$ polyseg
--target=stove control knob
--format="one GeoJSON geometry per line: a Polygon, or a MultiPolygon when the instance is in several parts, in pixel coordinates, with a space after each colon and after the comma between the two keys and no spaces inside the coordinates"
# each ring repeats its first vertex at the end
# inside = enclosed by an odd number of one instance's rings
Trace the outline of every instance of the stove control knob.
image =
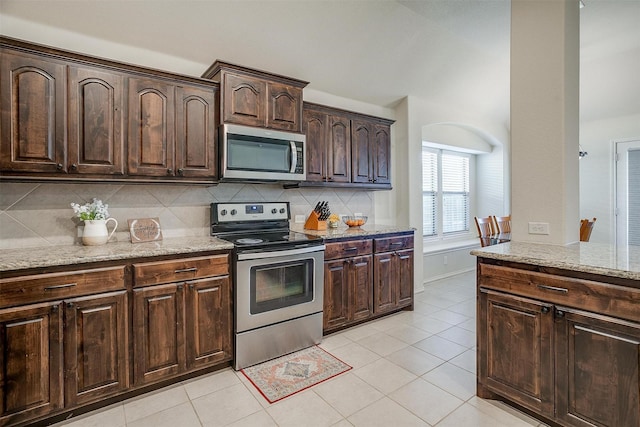
{"type": "Polygon", "coordinates": [[[285,208],[281,208],[279,212],[282,214],[285,213],[285,208]]]}
{"type": "Polygon", "coordinates": [[[237,210],[236,209],[232,209],[230,213],[232,214],[230,215],[235,215],[237,214],[237,210]]]}
{"type": "Polygon", "coordinates": [[[223,216],[227,214],[227,210],[225,209],[224,209],[220,211],[220,215],[223,216]]]}
{"type": "Polygon", "coordinates": [[[275,208],[274,207],[271,211],[272,214],[276,214],[277,213],[277,209],[275,208]]]}

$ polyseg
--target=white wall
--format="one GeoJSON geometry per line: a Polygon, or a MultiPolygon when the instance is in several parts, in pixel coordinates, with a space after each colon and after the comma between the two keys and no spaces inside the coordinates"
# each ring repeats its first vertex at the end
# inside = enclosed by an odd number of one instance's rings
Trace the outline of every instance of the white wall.
{"type": "Polygon", "coordinates": [[[588,155],[579,161],[580,175],[580,218],[597,218],[596,224],[593,229],[590,240],[592,242],[606,243],[613,244],[615,240],[615,219],[613,215],[614,204],[613,200],[614,192],[614,169],[613,142],[626,139],[640,138],[640,114],[630,116],[611,118],[580,123],[580,144],[583,150],[588,152],[588,155]]]}

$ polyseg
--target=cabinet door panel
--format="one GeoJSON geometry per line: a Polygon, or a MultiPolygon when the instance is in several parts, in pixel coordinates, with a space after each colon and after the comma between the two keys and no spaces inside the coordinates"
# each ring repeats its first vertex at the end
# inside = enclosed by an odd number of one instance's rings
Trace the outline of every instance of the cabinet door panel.
{"type": "Polygon", "coordinates": [[[339,260],[324,262],[324,312],[323,316],[324,320],[324,329],[326,330],[338,327],[346,324],[349,319],[349,296],[348,283],[349,279],[348,272],[348,263],[343,259],[339,260]]]}
{"type": "Polygon", "coordinates": [[[352,158],[352,182],[357,183],[368,183],[373,181],[371,166],[372,165],[371,152],[371,148],[373,141],[373,132],[370,124],[364,121],[352,120],[351,146],[352,158]]]}
{"type": "Polygon", "coordinates": [[[554,401],[553,390],[553,347],[552,343],[553,317],[551,306],[537,301],[480,289],[478,313],[478,377],[483,384],[522,405],[547,416],[553,416],[554,401]]]}
{"type": "Polygon", "coordinates": [[[128,353],[128,324],[126,291],[74,299],[65,301],[65,368],[65,400],[67,405],[82,404],[126,389],[129,384],[128,353]]]}
{"type": "Polygon", "coordinates": [[[124,79],[122,75],[88,67],[69,67],[69,115],[68,160],[70,173],[124,175],[124,138],[123,103],[124,79]]]}
{"type": "Polygon", "coordinates": [[[215,121],[216,103],[215,90],[196,87],[181,86],[177,91],[176,156],[177,175],[187,177],[208,177],[215,178],[217,171],[216,165],[217,159],[215,151],[216,143],[216,125],[215,121]]]}
{"type": "Polygon", "coordinates": [[[352,309],[351,320],[356,321],[367,319],[372,315],[373,311],[373,275],[372,255],[360,257],[355,257],[350,260],[350,267],[352,271],[351,287],[352,295],[350,304],[352,309]]]}
{"type": "Polygon", "coordinates": [[[236,123],[250,126],[265,127],[266,123],[266,82],[260,79],[244,76],[239,76],[231,74],[225,74],[223,86],[223,105],[222,107],[224,123],[236,123]]]}
{"type": "Polygon", "coordinates": [[[640,426],[640,324],[633,323],[594,314],[557,307],[564,316],[558,318],[556,339],[557,357],[556,373],[557,383],[557,416],[567,425],[584,427],[596,425],[617,426],[640,426]]]}
{"type": "Polygon", "coordinates": [[[48,59],[41,59],[36,56],[1,50],[2,60],[0,66],[0,107],[2,111],[0,129],[0,169],[7,171],[42,172],[52,173],[59,172],[66,172],[65,148],[65,105],[66,69],[64,64],[48,59]]]}
{"type": "Polygon", "coordinates": [[[267,82],[268,98],[268,119],[266,125],[268,128],[294,132],[301,132],[301,127],[300,118],[302,114],[302,89],[278,83],[267,82]]]}
{"type": "Polygon", "coordinates": [[[62,311],[59,302],[0,310],[0,425],[16,422],[48,414],[63,406],[62,362],[62,311]]]}
{"type": "Polygon", "coordinates": [[[130,174],[135,175],[158,176],[170,176],[174,175],[175,113],[175,101],[174,86],[163,81],[147,79],[129,78],[129,136],[128,140],[129,150],[129,159],[128,166],[130,174]]]}
{"type": "Polygon", "coordinates": [[[306,149],[307,153],[306,158],[307,165],[306,178],[307,181],[321,182],[326,180],[326,157],[328,153],[327,148],[328,116],[323,113],[305,109],[303,113],[303,130],[306,136],[306,149]]]}
{"type": "Polygon", "coordinates": [[[398,306],[404,306],[411,305],[413,301],[414,276],[413,278],[414,250],[405,250],[403,251],[399,251],[395,253],[397,268],[396,267],[398,281],[397,284],[398,288],[397,303],[398,306]]]}
{"type": "Polygon", "coordinates": [[[231,336],[232,332],[231,299],[231,289],[228,276],[216,278],[204,279],[188,283],[186,320],[187,342],[187,366],[191,369],[221,362],[232,358],[231,336]]]}
{"type": "Polygon", "coordinates": [[[171,376],[185,370],[184,298],[183,285],[170,284],[138,289],[134,289],[133,300],[134,308],[134,376],[137,384],[152,382],[171,376]]]}
{"type": "Polygon", "coordinates": [[[374,127],[374,135],[372,159],[373,163],[372,167],[373,171],[373,182],[379,184],[391,184],[391,173],[390,134],[390,126],[376,124],[374,127]]]}
{"type": "Polygon", "coordinates": [[[351,182],[351,158],[352,154],[351,147],[351,123],[349,119],[343,116],[335,115],[329,115],[329,128],[328,143],[326,147],[327,165],[327,180],[334,182],[351,182]]]}
{"type": "Polygon", "coordinates": [[[396,307],[396,286],[395,284],[397,280],[394,275],[393,260],[393,253],[382,253],[374,255],[374,312],[379,313],[392,310],[396,307]]]}

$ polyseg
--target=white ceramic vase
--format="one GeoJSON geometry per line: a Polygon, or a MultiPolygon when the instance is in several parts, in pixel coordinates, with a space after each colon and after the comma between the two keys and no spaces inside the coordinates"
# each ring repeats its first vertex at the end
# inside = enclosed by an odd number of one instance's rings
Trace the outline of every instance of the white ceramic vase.
{"type": "Polygon", "coordinates": [[[83,245],[102,245],[107,243],[114,233],[119,223],[113,218],[109,218],[105,220],[84,220],[84,228],[82,238],[83,245]],[[114,225],[112,230],[109,234],[107,227],[107,222],[113,221],[114,225]]]}

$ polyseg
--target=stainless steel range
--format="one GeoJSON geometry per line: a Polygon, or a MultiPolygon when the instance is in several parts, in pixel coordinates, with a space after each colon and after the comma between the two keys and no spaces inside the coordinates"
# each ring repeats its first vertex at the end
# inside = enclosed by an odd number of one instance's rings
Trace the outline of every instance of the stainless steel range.
{"type": "Polygon", "coordinates": [[[240,369],[319,343],[322,338],[323,282],[324,245],[322,239],[314,236],[289,230],[289,205],[286,201],[265,203],[212,203],[211,208],[211,234],[234,243],[235,247],[233,257],[235,331],[235,370],[240,369]]]}

